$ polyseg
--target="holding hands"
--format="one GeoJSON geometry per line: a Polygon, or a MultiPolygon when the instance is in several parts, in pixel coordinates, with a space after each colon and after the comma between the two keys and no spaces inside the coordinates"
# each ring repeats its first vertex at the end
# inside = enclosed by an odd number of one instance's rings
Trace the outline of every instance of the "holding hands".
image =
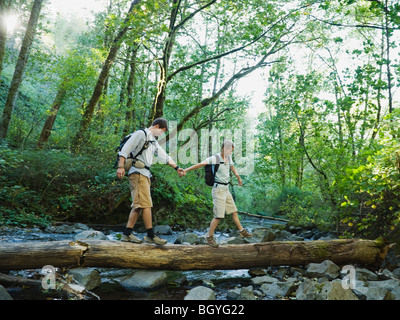
{"type": "Polygon", "coordinates": [[[182,177],[186,175],[186,171],[182,168],[178,168],[177,171],[179,176],[182,177]]]}

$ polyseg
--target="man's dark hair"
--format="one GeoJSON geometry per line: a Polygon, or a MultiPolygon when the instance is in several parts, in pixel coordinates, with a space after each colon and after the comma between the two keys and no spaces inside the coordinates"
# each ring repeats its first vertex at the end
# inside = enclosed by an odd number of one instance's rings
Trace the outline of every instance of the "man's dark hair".
{"type": "Polygon", "coordinates": [[[167,128],[168,130],[168,123],[166,119],[162,118],[158,118],[153,121],[152,126],[159,125],[159,128],[162,129],[167,128]]]}

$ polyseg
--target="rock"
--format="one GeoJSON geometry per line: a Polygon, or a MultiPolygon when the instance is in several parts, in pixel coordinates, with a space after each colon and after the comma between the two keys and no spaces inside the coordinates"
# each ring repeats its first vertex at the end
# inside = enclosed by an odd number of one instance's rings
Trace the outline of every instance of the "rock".
{"type": "Polygon", "coordinates": [[[306,279],[298,288],[296,292],[296,298],[299,300],[358,300],[357,296],[355,295],[351,289],[345,289],[343,288],[341,280],[336,280],[329,282],[329,281],[321,283],[314,280],[306,279]]]}
{"type": "Polygon", "coordinates": [[[12,297],[5,288],[1,285],[0,286],[0,300],[15,300],[12,297]]]}
{"type": "Polygon", "coordinates": [[[270,284],[278,281],[279,280],[270,276],[266,275],[267,276],[263,276],[252,278],[251,281],[254,285],[260,285],[266,283],[270,283],[270,284]]]}
{"type": "Polygon", "coordinates": [[[72,225],[63,225],[56,227],[56,228],[54,232],[56,233],[65,234],[69,234],[74,233],[75,229],[76,228],[72,225]]]}
{"type": "Polygon", "coordinates": [[[280,230],[276,232],[275,233],[275,241],[288,241],[286,240],[291,239],[292,233],[289,232],[285,230],[280,230]]]}
{"type": "Polygon", "coordinates": [[[296,278],[290,278],[286,281],[282,282],[276,282],[269,284],[266,283],[262,285],[260,289],[261,289],[264,294],[274,297],[280,297],[289,296],[294,292],[295,292],[298,286],[296,278]]]}
{"type": "Polygon", "coordinates": [[[154,228],[154,230],[155,234],[164,235],[172,235],[173,233],[171,227],[167,225],[156,225],[154,228]]]}
{"type": "Polygon", "coordinates": [[[389,269],[385,269],[378,273],[378,275],[379,279],[386,280],[392,279],[394,276],[391,271],[387,270],[389,269]]]}
{"type": "Polygon", "coordinates": [[[185,233],[178,236],[174,243],[177,244],[189,243],[189,244],[193,245],[199,243],[199,236],[193,233],[185,233]]]}
{"type": "Polygon", "coordinates": [[[215,300],[215,294],[213,290],[209,288],[203,286],[199,286],[190,290],[188,294],[184,297],[184,300],[215,300]]]}
{"type": "Polygon", "coordinates": [[[88,290],[91,290],[95,288],[101,284],[101,279],[100,274],[96,269],[92,268],[75,268],[70,270],[69,269],[68,274],[73,276],[74,279],[82,285],[88,290]]]}
{"type": "Polygon", "coordinates": [[[400,268],[397,268],[393,270],[392,273],[395,278],[400,279],[400,268]]]}
{"type": "Polygon", "coordinates": [[[227,300],[240,300],[240,296],[241,290],[240,288],[236,288],[234,289],[228,290],[227,295],[227,300]]]}
{"type": "Polygon", "coordinates": [[[381,285],[380,282],[386,282],[384,281],[371,281],[367,282],[361,281],[356,281],[355,288],[353,291],[357,296],[360,300],[393,300],[394,296],[389,289],[389,288],[384,286],[385,284],[381,285]]]}
{"type": "Polygon", "coordinates": [[[388,279],[390,280],[378,281],[369,281],[368,284],[370,288],[380,288],[388,290],[390,294],[386,296],[385,295],[385,300],[400,300],[400,281],[396,279],[388,279]]]}
{"type": "Polygon", "coordinates": [[[73,225],[71,226],[74,227],[75,231],[74,229],[74,232],[80,232],[82,230],[91,230],[91,228],[90,228],[86,225],[82,223],[76,223],[73,225]]]}
{"type": "Polygon", "coordinates": [[[94,230],[88,230],[79,233],[74,236],[74,241],[89,239],[94,240],[108,240],[108,239],[102,232],[94,230]]]}
{"type": "Polygon", "coordinates": [[[256,300],[256,296],[255,298],[253,291],[253,287],[251,286],[247,286],[249,287],[242,287],[240,290],[240,300],[256,300]]]}
{"type": "Polygon", "coordinates": [[[68,225],[66,224],[56,227],[53,231],[56,233],[65,234],[78,233],[85,230],[90,230],[90,229],[87,225],[80,223],[76,223],[72,225],[68,225]]]}
{"type": "Polygon", "coordinates": [[[120,282],[120,284],[128,289],[137,289],[152,290],[159,287],[164,286],[167,282],[167,275],[165,271],[150,271],[144,270],[142,271],[136,271],[133,275],[129,275],[125,277],[115,279],[120,282]]]}
{"type": "Polygon", "coordinates": [[[299,267],[290,267],[290,271],[292,275],[296,277],[305,275],[305,270],[299,267]]]}
{"type": "Polygon", "coordinates": [[[253,277],[262,276],[266,275],[266,271],[263,269],[259,269],[255,268],[257,269],[251,269],[247,272],[253,277]]]}
{"type": "Polygon", "coordinates": [[[261,242],[266,242],[275,240],[275,232],[270,228],[260,227],[262,228],[257,228],[252,231],[253,237],[254,237],[261,240],[261,242]]]}
{"type": "Polygon", "coordinates": [[[319,278],[326,277],[330,280],[332,280],[338,277],[340,273],[340,269],[336,264],[329,260],[326,260],[321,263],[310,263],[307,268],[306,272],[306,276],[313,278],[319,278]]]}
{"type": "Polygon", "coordinates": [[[367,269],[363,268],[356,268],[356,278],[357,280],[366,281],[371,281],[369,280],[375,281],[379,279],[377,275],[373,272],[367,269]]]}

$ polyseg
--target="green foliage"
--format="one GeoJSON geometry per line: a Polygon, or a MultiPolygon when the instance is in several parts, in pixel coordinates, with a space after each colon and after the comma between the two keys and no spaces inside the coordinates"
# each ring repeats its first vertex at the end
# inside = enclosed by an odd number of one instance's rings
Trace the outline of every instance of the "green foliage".
{"type": "Polygon", "coordinates": [[[32,150],[20,151],[11,149],[2,145],[0,149],[1,190],[0,194],[2,218],[7,224],[22,223],[36,223],[41,220],[45,222],[53,220],[76,220],[89,222],[94,222],[112,212],[116,205],[125,195],[125,189],[115,180],[115,172],[111,170],[112,164],[110,160],[102,159],[93,155],[77,157],[62,151],[38,151],[32,150]]]}
{"type": "Polygon", "coordinates": [[[371,237],[377,237],[380,235],[388,235],[400,225],[400,156],[399,152],[400,148],[400,143],[398,137],[400,131],[396,124],[399,120],[400,113],[397,109],[395,112],[386,118],[379,134],[379,138],[373,148],[367,150],[363,156],[365,162],[357,167],[350,167],[346,169],[345,175],[338,178],[337,182],[337,186],[342,195],[341,210],[341,223],[346,233],[351,236],[362,234],[371,237]]]}
{"type": "Polygon", "coordinates": [[[204,179],[199,179],[199,174],[204,173],[201,171],[187,174],[184,178],[180,178],[169,166],[155,165],[153,170],[152,189],[153,205],[164,210],[154,210],[155,219],[161,224],[167,224],[178,228],[185,229],[189,227],[207,227],[212,217],[212,207],[211,188],[205,187],[204,179]]]}

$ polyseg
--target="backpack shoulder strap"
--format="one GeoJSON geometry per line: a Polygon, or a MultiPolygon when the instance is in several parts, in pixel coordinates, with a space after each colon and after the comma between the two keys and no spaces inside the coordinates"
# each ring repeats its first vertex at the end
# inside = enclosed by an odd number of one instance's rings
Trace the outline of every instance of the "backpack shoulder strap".
{"type": "Polygon", "coordinates": [[[147,149],[149,142],[147,139],[147,133],[144,129],[141,129],[137,131],[143,131],[145,135],[145,141],[142,147],[138,153],[134,156],[133,156],[132,152],[131,154],[133,159],[134,159],[140,155],[141,155],[144,150],[147,149]]]}

